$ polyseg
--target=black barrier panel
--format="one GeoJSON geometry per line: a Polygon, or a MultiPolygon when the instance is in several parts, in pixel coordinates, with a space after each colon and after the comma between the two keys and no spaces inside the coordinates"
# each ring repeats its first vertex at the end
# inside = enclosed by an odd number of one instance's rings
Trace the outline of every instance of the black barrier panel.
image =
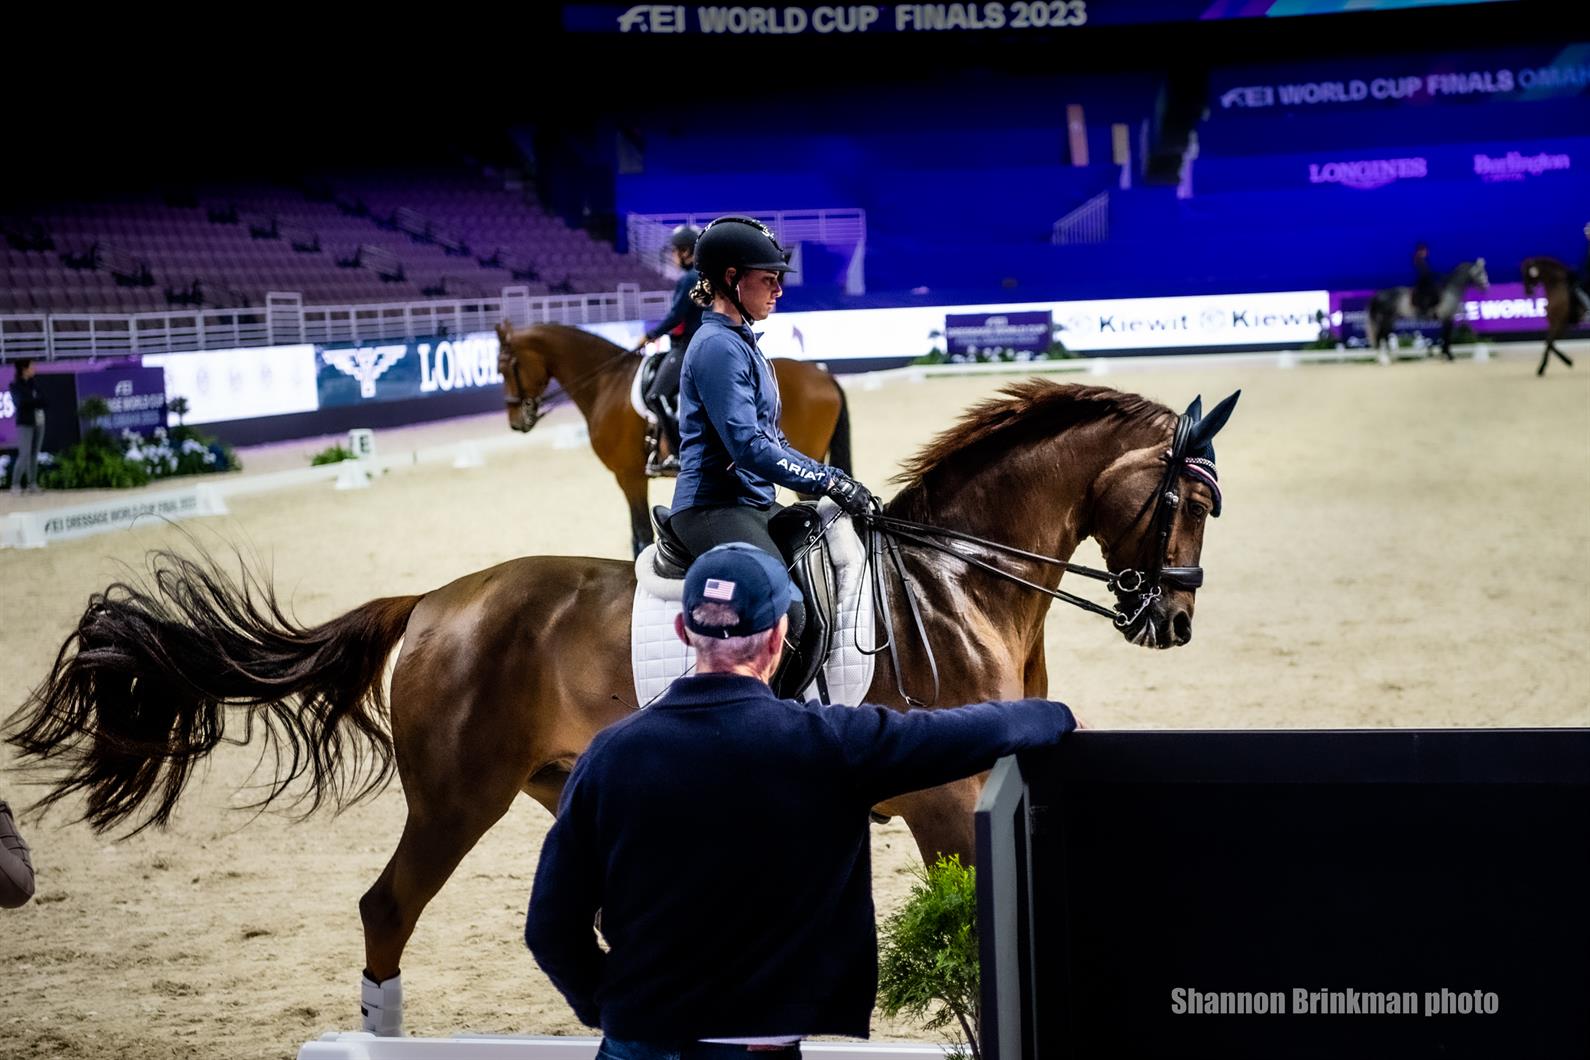
{"type": "Polygon", "coordinates": [[[1590,1057],[1590,730],[1451,730],[1416,732],[1080,733],[1052,751],[1020,759],[1021,784],[991,785],[980,814],[980,922],[1016,939],[985,939],[985,969],[986,1055],[1003,1060],[1089,1060],[1093,1058],[1590,1057]],[[1006,839],[1030,857],[1025,881],[1014,871],[1015,855],[993,849],[996,819],[1023,805],[1027,827],[1006,839]],[[1025,888],[1029,907],[999,907],[1025,888]],[[1011,968],[1023,934],[1031,951],[1011,968]]]}

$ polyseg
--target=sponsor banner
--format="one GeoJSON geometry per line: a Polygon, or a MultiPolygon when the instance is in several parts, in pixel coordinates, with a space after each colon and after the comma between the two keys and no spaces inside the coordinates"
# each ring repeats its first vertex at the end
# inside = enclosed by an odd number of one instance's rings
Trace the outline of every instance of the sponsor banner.
{"type": "Polygon", "coordinates": [[[83,421],[83,430],[97,426],[116,436],[127,429],[148,437],[156,428],[166,425],[166,403],[165,374],[161,368],[147,367],[109,369],[82,373],[76,376],[78,404],[91,397],[101,397],[111,409],[108,416],[96,422],[83,421]]]}
{"type": "Polygon", "coordinates": [[[867,358],[913,359],[943,348],[943,327],[948,317],[1024,313],[1049,313],[1059,330],[1057,337],[1068,351],[1084,353],[1201,348],[1239,349],[1246,346],[1308,343],[1320,335],[1316,317],[1329,311],[1329,297],[1326,291],[1295,292],[957,306],[776,313],[760,324],[762,349],[767,355],[822,361],[867,358]]]}
{"type": "Polygon", "coordinates": [[[380,342],[357,346],[320,348],[314,360],[319,404],[322,408],[355,405],[373,401],[412,400],[460,390],[502,387],[502,377],[497,365],[499,346],[496,334],[484,331],[456,339],[441,339],[412,342],[380,342]]]}
{"type": "Polygon", "coordinates": [[[1484,153],[1475,153],[1472,157],[1474,174],[1486,182],[1515,182],[1549,173],[1566,172],[1572,168],[1572,156],[1567,153],[1547,153],[1528,154],[1515,150],[1511,150],[1497,157],[1484,153]]]}
{"type": "Polygon", "coordinates": [[[1310,342],[1319,336],[1319,317],[1329,310],[1326,291],[1136,299],[1068,303],[1055,315],[1061,330],[1059,338],[1068,350],[1083,352],[1114,350],[1166,349],[1211,346],[1232,347],[1310,342]]]}
{"type": "Polygon", "coordinates": [[[1435,182],[1471,184],[1476,180],[1485,183],[1554,182],[1574,173],[1576,158],[1581,169],[1590,163],[1590,139],[1581,138],[1504,143],[1480,143],[1443,146],[1431,145],[1413,150],[1391,148],[1375,151],[1213,157],[1199,161],[1196,176],[1199,191],[1210,192],[1307,187],[1371,191],[1392,186],[1417,186],[1435,182]]]}
{"type": "MultiPolygon", "coordinates": [[[[1494,283],[1484,291],[1469,289],[1454,320],[1460,325],[1466,325],[1479,334],[1545,331],[1547,325],[1545,292],[1537,286],[1534,296],[1526,295],[1521,282],[1494,283]]],[[[1330,296],[1330,321],[1340,340],[1350,345],[1361,345],[1366,339],[1367,307],[1375,291],[1354,291],[1332,292],[1330,296]]],[[[1398,333],[1420,332],[1430,341],[1438,341],[1441,328],[1437,322],[1404,320],[1396,323],[1398,333]]]]}
{"type": "Polygon", "coordinates": [[[1277,111],[1530,100],[1576,96],[1590,91],[1590,58],[1583,46],[1558,49],[1536,49],[1456,54],[1423,59],[1406,57],[1366,58],[1345,63],[1238,69],[1217,72],[1211,79],[1211,106],[1221,114],[1272,113],[1277,111]]]}
{"type": "MultiPolygon", "coordinates": [[[[86,373],[116,370],[138,366],[136,358],[118,358],[89,367],[66,362],[34,361],[35,378],[38,382],[41,402],[45,407],[47,430],[45,451],[51,451],[76,441],[78,437],[75,412],[80,385],[76,379],[86,373]]],[[[17,373],[14,363],[0,364],[0,449],[16,448],[15,400],[9,389],[17,373]]]]}
{"type": "MultiPolygon", "coordinates": [[[[179,396],[187,400],[188,410],[180,419],[182,423],[201,424],[316,411],[318,406],[315,383],[315,348],[312,344],[205,352],[147,355],[142,358],[144,365],[163,369],[168,403],[179,396]]],[[[180,417],[168,413],[168,424],[175,425],[180,417]]]]}
{"type": "Polygon", "coordinates": [[[1020,311],[994,314],[951,314],[946,316],[944,332],[946,352],[953,358],[990,359],[1008,351],[1034,353],[1047,351],[1053,340],[1053,322],[1049,311],[1020,311]]]}
{"type": "Polygon", "coordinates": [[[187,487],[44,510],[11,513],[0,527],[0,547],[31,548],[43,547],[54,541],[73,539],[111,530],[128,528],[142,520],[174,520],[192,517],[228,514],[225,501],[211,484],[202,484],[187,487]]]}
{"type": "Polygon", "coordinates": [[[1117,25],[1315,15],[1353,11],[1517,2],[1513,0],[1308,0],[1246,0],[1242,4],[1195,0],[995,0],[990,2],[886,4],[782,5],[571,4],[563,7],[564,30],[580,33],[619,33],[667,39],[682,35],[767,36],[842,36],[890,34],[934,34],[943,32],[1048,30],[1096,25],[1117,25]]]}

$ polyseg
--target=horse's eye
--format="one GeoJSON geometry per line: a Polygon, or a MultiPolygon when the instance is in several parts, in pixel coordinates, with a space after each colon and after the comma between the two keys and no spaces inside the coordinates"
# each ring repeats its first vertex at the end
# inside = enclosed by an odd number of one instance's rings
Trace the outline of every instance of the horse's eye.
{"type": "Polygon", "coordinates": [[[1189,513],[1192,518],[1197,519],[1203,519],[1207,514],[1207,508],[1200,502],[1195,500],[1189,502],[1189,513]]]}

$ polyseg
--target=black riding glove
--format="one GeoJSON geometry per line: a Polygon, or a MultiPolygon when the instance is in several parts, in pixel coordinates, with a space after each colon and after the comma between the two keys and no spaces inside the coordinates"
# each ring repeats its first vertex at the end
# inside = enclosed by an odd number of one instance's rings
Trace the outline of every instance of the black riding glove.
{"type": "Polygon", "coordinates": [[[849,515],[856,516],[868,513],[873,509],[875,502],[874,497],[867,488],[858,481],[836,470],[831,470],[825,494],[831,498],[849,515]]]}

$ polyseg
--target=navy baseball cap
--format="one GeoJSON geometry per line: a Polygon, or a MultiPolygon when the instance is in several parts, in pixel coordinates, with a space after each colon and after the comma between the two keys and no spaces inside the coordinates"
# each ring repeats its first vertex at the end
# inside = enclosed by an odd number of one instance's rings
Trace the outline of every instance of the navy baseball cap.
{"type": "Polygon", "coordinates": [[[686,628],[699,635],[724,638],[749,636],[773,628],[794,602],[802,599],[781,562],[757,547],[737,542],[717,546],[704,553],[691,564],[684,581],[683,606],[686,628]],[[691,613],[697,606],[711,603],[725,604],[740,614],[740,622],[733,627],[699,626],[693,621],[691,613]]]}

